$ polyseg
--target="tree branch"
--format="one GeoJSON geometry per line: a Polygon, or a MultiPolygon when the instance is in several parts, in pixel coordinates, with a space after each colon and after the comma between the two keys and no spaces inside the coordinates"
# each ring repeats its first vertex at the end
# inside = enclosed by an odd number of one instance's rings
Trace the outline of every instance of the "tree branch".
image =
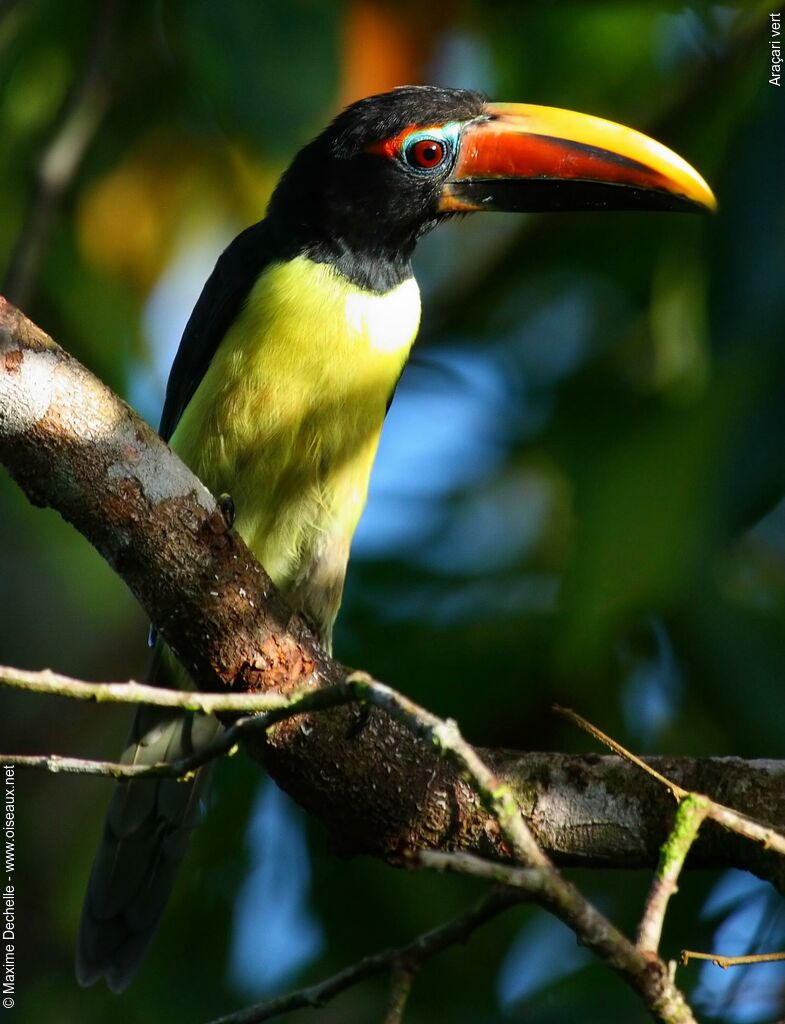
{"type": "Polygon", "coordinates": [[[687,855],[698,834],[701,825],[706,818],[708,801],[698,795],[690,794],[679,804],[672,829],[662,848],[659,863],[648,894],[644,912],[638,927],[637,946],[645,952],[657,953],[670,897],[677,891],[677,883],[687,855]]]}
{"type": "MultiPolygon", "coordinates": [[[[671,827],[673,803],[667,793],[641,783],[637,770],[616,757],[480,751],[483,761],[492,764],[496,775],[510,786],[539,843],[557,862],[610,866],[647,866],[656,863],[659,843],[671,827]]],[[[88,683],[51,672],[31,672],[0,666],[0,686],[75,699],[111,703],[141,703],[209,712],[231,711],[246,714],[275,711],[301,713],[356,698],[339,684],[327,690],[300,689],[286,696],[272,691],[245,694],[172,691],[137,683],[88,683]]],[[[639,763],[680,780],[685,790],[701,787],[722,796],[727,803],[744,804],[757,817],[785,818],[785,763],[732,758],[650,758],[639,763]]],[[[201,753],[181,761],[149,768],[51,755],[0,755],[7,763],[53,771],[110,777],[183,776],[239,745],[245,730],[268,728],[270,718],[241,719],[201,753]]],[[[718,829],[699,841],[694,863],[745,866],[785,889],[785,869],[779,859],[763,856],[718,829]]]]}
{"type": "Polygon", "coordinates": [[[53,774],[87,775],[110,778],[116,780],[145,777],[158,778],[162,777],[183,778],[188,774],[188,769],[184,770],[181,762],[161,763],[146,765],[129,765],[121,763],[62,756],[57,754],[25,755],[0,753],[0,763],[6,766],[13,766],[31,769],[41,769],[53,774]]]}
{"type": "MultiPolygon", "coordinates": [[[[304,623],[292,613],[237,535],[228,532],[212,497],[146,423],[18,311],[0,299],[0,458],[34,503],[54,506],[99,550],[129,586],[199,686],[206,690],[290,694],[307,686],[317,691],[345,680],[346,671],[321,650],[304,623]]],[[[355,735],[356,710],[343,706],[321,716],[284,721],[259,738],[252,750],[283,788],[327,825],[344,849],[400,859],[414,848],[445,848],[506,855],[498,826],[458,771],[382,711],[373,711],[365,728],[355,735]],[[367,784],[373,766],[379,770],[374,789],[367,784]]],[[[540,845],[558,860],[572,863],[639,866],[653,865],[671,820],[670,798],[614,760],[488,751],[481,755],[494,775],[510,786],[540,845]]],[[[663,771],[686,788],[701,790],[773,825],[785,823],[785,764],[723,760],[664,759],[663,771]]],[[[772,856],[707,827],[694,847],[698,862],[747,867],[782,884],[782,865],[772,856]]]]}
{"type": "Polygon", "coordinates": [[[142,684],[132,680],[124,683],[92,682],[75,679],[49,670],[31,671],[0,665],[0,687],[16,689],[41,695],[51,695],[92,702],[103,703],[173,707],[210,714],[233,711],[250,714],[288,707],[303,697],[302,691],[288,697],[278,693],[210,693],[176,690],[142,684]]]}
{"type": "Polygon", "coordinates": [[[724,969],[734,966],[755,965],[766,963],[785,961],[785,952],[780,952],[734,956],[724,956],[717,954],[700,952],[688,950],[683,950],[680,957],[681,964],[686,965],[692,960],[700,960],[709,961],[724,969]]]}
{"type": "Polygon", "coordinates": [[[402,1024],[403,1017],[413,984],[415,973],[411,967],[397,966],[390,971],[390,994],[384,1024],[402,1024]]]}
{"type": "MultiPolygon", "coordinates": [[[[665,776],[641,758],[631,752],[580,715],[569,709],[557,707],[557,711],[569,718],[616,753],[645,772],[666,787],[679,803],[694,798],[692,809],[695,822],[684,828],[678,842],[687,844],[681,857],[682,862],[695,838],[703,817],[711,818],[726,828],[752,841],[760,843],[766,848],[785,856],[785,837],[742,814],[711,799],[707,796],[687,789],[665,776]],[[702,813],[698,815],[698,802],[702,813]]],[[[674,831],[679,823],[678,815],[674,825],[674,831]]],[[[687,825],[686,818],[682,825],[687,825]]],[[[673,829],[669,841],[674,834],[673,829]]]]}
{"type": "MultiPolygon", "coordinates": [[[[301,713],[302,707],[320,703],[322,710],[336,701],[357,700],[386,710],[394,720],[401,722],[415,735],[427,740],[460,769],[495,820],[510,852],[518,862],[534,870],[536,874],[523,876],[499,871],[498,877],[510,886],[520,887],[572,928],[579,940],[614,968],[643,998],[657,1020],[672,1024],[690,1024],[692,1017],[682,995],[675,986],[664,964],[654,954],[646,958],[591,905],[574,886],[561,876],[537,845],[508,787],[495,778],[475,751],[461,736],[456,723],[443,720],[394,691],[361,673],[354,673],[342,683],[325,690],[291,696],[289,707],[276,709],[253,719],[243,719],[233,727],[235,732],[257,726],[267,728],[276,720],[301,713]],[[521,885],[520,878],[535,879],[536,884],[521,885]]],[[[412,967],[399,964],[394,979],[386,1020],[391,1024],[401,1020],[412,982],[412,967]]],[[[161,766],[155,765],[143,772],[157,775],[161,766]]],[[[441,863],[442,869],[451,867],[452,861],[441,863]]],[[[168,707],[172,699],[171,692],[165,701],[168,707]]],[[[227,738],[219,740],[226,747],[227,738]]]]}
{"type": "Polygon", "coordinates": [[[640,950],[583,898],[575,887],[564,880],[554,868],[522,868],[489,862],[472,855],[422,851],[417,860],[424,868],[470,875],[482,880],[515,888],[527,897],[555,914],[574,931],[579,941],[620,974],[624,980],[640,993],[655,1018],[678,1024],[694,1024],[694,1019],[680,992],[657,957],[640,950]]]}
{"type": "Polygon", "coordinates": [[[453,945],[465,942],[481,926],[505,910],[521,901],[520,895],[510,890],[496,890],[484,897],[475,907],[446,924],[421,935],[408,945],[391,949],[369,956],[320,983],[222,1017],[210,1024],[257,1024],[300,1008],[323,1006],[338,994],[366,979],[392,969],[403,968],[410,970],[419,969],[435,956],[453,945]]]}
{"type": "Polygon", "coordinates": [[[416,850],[480,851],[502,861],[512,854],[540,879],[535,898],[572,927],[576,934],[637,990],[657,1021],[687,1024],[694,1019],[662,961],[635,948],[557,872],[539,848],[524,817],[534,824],[542,807],[532,805],[530,780],[503,774],[513,755],[488,752],[489,764],[463,740],[454,723],[442,721],[399,694],[361,674],[351,675],[322,651],[303,622],[287,606],[240,539],[228,530],[212,496],[148,427],[96,379],[7,303],[0,299],[0,457],[34,503],[53,505],[95,545],[133,590],[168,643],[200,686],[215,691],[279,692],[288,698],[288,706],[266,711],[262,718],[241,724],[245,745],[304,807],[322,819],[354,852],[363,851],[406,862],[416,850]],[[375,706],[356,730],[356,710],[343,705],[351,698],[375,706]]]}

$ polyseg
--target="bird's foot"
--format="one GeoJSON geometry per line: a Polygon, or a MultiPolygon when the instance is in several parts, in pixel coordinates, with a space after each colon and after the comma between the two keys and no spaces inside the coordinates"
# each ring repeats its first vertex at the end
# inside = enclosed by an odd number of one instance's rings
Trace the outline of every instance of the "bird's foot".
{"type": "Polygon", "coordinates": [[[222,493],[217,500],[218,507],[223,517],[227,530],[231,532],[236,520],[236,507],[233,499],[229,493],[222,493]]]}

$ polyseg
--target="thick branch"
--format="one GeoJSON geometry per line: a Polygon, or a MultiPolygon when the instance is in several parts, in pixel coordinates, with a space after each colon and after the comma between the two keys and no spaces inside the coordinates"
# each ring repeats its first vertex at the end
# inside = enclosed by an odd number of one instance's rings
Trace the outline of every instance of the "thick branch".
{"type": "MultiPolygon", "coordinates": [[[[440,719],[404,696],[361,673],[354,673],[342,683],[292,696],[289,705],[255,717],[242,719],[223,737],[223,744],[230,733],[259,726],[267,729],[271,722],[300,713],[303,707],[319,706],[323,709],[338,702],[355,700],[386,710],[396,722],[401,722],[416,736],[426,739],[461,770],[497,824],[508,849],[517,863],[540,872],[537,889],[526,891],[571,927],[581,943],[587,946],[618,972],[643,998],[655,1019],[667,1024],[693,1024],[693,1019],[681,993],[676,988],[664,963],[655,956],[645,957],[558,872],[537,845],[508,786],[501,784],[470,745],[461,736],[456,723],[440,719]]],[[[413,976],[412,965],[399,964],[394,972],[386,1023],[395,1024],[402,1019],[413,976]]],[[[473,858],[478,864],[487,863],[493,873],[498,865],[473,858]]],[[[153,698],[153,692],[144,687],[148,701],[153,698]]],[[[188,703],[195,699],[193,694],[183,694],[188,703]]],[[[172,702],[173,693],[166,694],[167,706],[172,702]]],[[[257,695],[249,695],[249,703],[255,703],[257,695]]],[[[71,682],[71,687],[78,691],[81,685],[71,682]]],[[[130,690],[139,690],[138,684],[131,684],[130,690]]],[[[53,681],[47,677],[43,680],[51,686],[53,681]]],[[[31,679],[24,683],[30,689],[31,679]]],[[[62,679],[55,684],[63,687],[62,679]]]]}
{"type": "MultiPolygon", "coordinates": [[[[569,717],[611,749],[666,787],[680,805],[689,800],[693,802],[693,811],[697,810],[696,803],[702,804],[702,816],[709,818],[726,828],[754,842],[759,842],[766,848],[785,856],[785,837],[774,830],[698,792],[689,790],[670,779],[644,760],[624,747],[597,727],[574,711],[556,706],[555,710],[569,717]]],[[[681,848],[680,859],[682,864],[697,834],[701,822],[697,819],[687,830],[682,827],[685,823],[678,812],[668,844],[674,839],[674,832],[680,832],[676,846],[681,848]]],[[[663,854],[667,860],[669,851],[663,849],[663,854]]],[[[676,874],[682,869],[679,865],[676,874]]]]}
{"type": "MultiPolygon", "coordinates": [[[[34,503],[55,507],[86,536],[125,580],[202,689],[263,692],[317,689],[344,681],[347,672],[320,649],[306,626],[292,613],[238,537],[229,533],[211,495],[137,415],[9,304],[0,299],[0,458],[34,503]]],[[[254,744],[253,753],[301,804],[325,822],[344,849],[404,859],[413,848],[441,848],[504,857],[506,850],[498,826],[460,772],[381,709],[373,709],[363,730],[355,730],[357,709],[346,707],[282,722],[254,744]]],[[[484,751],[481,756],[499,779],[509,784],[539,843],[558,860],[576,863],[627,866],[653,865],[675,810],[669,795],[616,759],[484,751]]],[[[700,791],[779,827],[785,822],[785,767],[782,763],[723,760],[658,759],[664,773],[688,789],[700,791]]],[[[698,862],[748,867],[777,880],[774,857],[707,824],[694,848],[698,862]]]]}
{"type": "MultiPolygon", "coordinates": [[[[493,764],[496,775],[517,794],[517,805],[547,851],[560,863],[647,866],[657,857],[659,842],[671,827],[676,807],[667,790],[641,778],[635,766],[642,765],[655,779],[680,780],[685,794],[691,786],[704,788],[727,802],[746,807],[755,817],[777,819],[785,815],[785,763],[772,761],[747,761],[735,758],[659,758],[637,759],[557,754],[521,753],[480,750],[483,762],[493,764]]],[[[46,670],[37,673],[0,666],[0,685],[33,693],[104,703],[145,704],[211,712],[233,711],[258,717],[241,719],[207,748],[183,760],[164,765],[134,766],[53,755],[0,755],[0,759],[20,766],[64,773],[113,777],[182,777],[233,749],[249,731],[258,731],[286,717],[369,697],[362,684],[341,682],[327,689],[304,688],[284,695],[275,692],[247,693],[188,693],[135,683],[89,683],[46,670]]],[[[700,840],[693,863],[728,864],[729,844],[734,843],[735,864],[755,870],[785,889],[785,867],[781,861],[753,849],[719,829],[712,830],[700,840]]],[[[732,819],[726,825],[746,838],[778,852],[781,840],[752,821],[732,819]]],[[[380,696],[387,689],[377,683],[380,696]]],[[[720,817],[724,810],[713,804],[720,817]]]]}

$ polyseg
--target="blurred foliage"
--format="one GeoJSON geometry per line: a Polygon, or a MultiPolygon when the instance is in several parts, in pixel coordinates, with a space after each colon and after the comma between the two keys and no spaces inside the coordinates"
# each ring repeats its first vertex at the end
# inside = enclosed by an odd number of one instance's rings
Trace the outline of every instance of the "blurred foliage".
{"type": "MultiPolygon", "coordinates": [[[[336,652],[461,723],[470,738],[491,745],[583,750],[588,742],[547,710],[554,701],[571,705],[640,751],[782,757],[785,597],[783,252],[785,125],[779,90],[767,85],[767,9],[755,3],[498,3],[270,2],[5,0],[0,9],[0,274],[18,283],[19,235],[29,240],[40,170],[80,104],[99,96],[103,105],[75,167],[44,212],[32,274],[17,294],[28,314],[155,421],[178,336],[222,243],[262,214],[270,189],[292,153],[344,102],[410,80],[480,87],[496,98],[571,107],[626,122],[661,138],[704,172],[720,199],[714,219],[629,214],[478,218],[445,227],[423,243],[416,262],[425,297],[423,332],[390,414],[350,572],[336,652]]],[[[70,961],[81,899],[107,796],[103,781],[24,775],[18,777],[19,997],[15,1020],[27,1022],[198,1021],[331,970],[446,919],[474,898],[476,887],[460,879],[408,875],[369,861],[337,861],[317,828],[261,784],[255,769],[238,757],[221,767],[212,806],[143,973],[123,997],[75,986],[70,961]]],[[[143,674],[145,616],[96,553],[52,513],[32,509],[4,475],[0,480],[0,661],[105,679],[143,674]]],[[[417,982],[406,1021],[495,1022],[642,1021],[645,1015],[614,975],[577,952],[571,935],[537,911],[521,909],[435,962],[417,982]]],[[[688,874],[669,916],[664,953],[725,942],[724,953],[783,946],[785,923],[763,888],[732,874],[688,874]]],[[[124,740],[126,714],[2,694],[3,748],[113,758],[124,740]]],[[[757,1022],[785,1013],[785,972],[726,974],[696,967],[680,973],[706,1020],[757,1022]]],[[[647,875],[581,872],[576,880],[617,922],[632,929],[646,889],[647,875]]],[[[368,982],[324,1010],[287,1019],[324,1022],[379,1020],[385,988],[368,982]]]]}

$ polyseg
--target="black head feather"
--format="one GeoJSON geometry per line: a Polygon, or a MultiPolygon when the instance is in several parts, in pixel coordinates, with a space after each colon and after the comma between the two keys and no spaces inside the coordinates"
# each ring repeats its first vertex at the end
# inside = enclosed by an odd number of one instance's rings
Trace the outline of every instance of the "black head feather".
{"type": "Polygon", "coordinates": [[[419,237],[439,221],[437,206],[441,185],[450,168],[445,166],[443,173],[426,176],[412,172],[402,162],[368,152],[368,147],[393,137],[410,126],[463,122],[482,116],[486,99],[475,91],[424,86],[406,86],[355,102],[336,117],[322,133],[299,152],[275,189],[266,218],[284,242],[319,262],[331,263],[357,284],[375,291],[386,291],[410,275],[410,256],[419,237]]]}
{"type": "Polygon", "coordinates": [[[467,121],[482,115],[487,101],[484,96],[476,91],[428,86],[402,86],[389,92],[361,99],[348,107],[336,117],[315,142],[326,140],[335,156],[342,159],[350,159],[358,155],[368,143],[391,137],[412,124],[426,125],[454,121],[467,121]]]}

